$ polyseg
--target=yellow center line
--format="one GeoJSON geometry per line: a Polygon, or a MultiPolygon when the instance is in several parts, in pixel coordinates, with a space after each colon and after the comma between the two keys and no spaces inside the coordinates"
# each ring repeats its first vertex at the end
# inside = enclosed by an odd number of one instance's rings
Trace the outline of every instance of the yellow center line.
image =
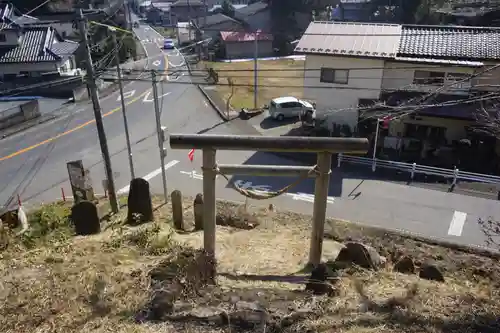
{"type": "MultiPolygon", "coordinates": [[[[92,119],[71,129],[61,133],[42,141],[35,144],[19,150],[8,155],[0,157],[0,162],[13,158],[22,154],[30,151],[41,146],[49,143],[83,128],[91,124],[95,123],[95,119],[92,119]]],[[[131,100],[126,103],[127,106],[137,101],[151,91],[151,89],[148,89],[140,95],[131,100]]],[[[121,106],[117,107],[102,115],[103,118],[107,117],[120,110],[121,110],[121,106]]],[[[165,63],[165,70],[169,69],[168,68],[168,59],[166,55],[162,51],[165,63]]]]}
{"type": "MultiPolygon", "coordinates": [[[[0,162],[6,160],[10,159],[17,156],[32,150],[36,148],[49,143],[62,137],[74,132],[87,126],[93,123],[95,123],[95,119],[92,119],[71,129],[64,132],[58,134],[43,141],[39,142],[35,144],[19,150],[6,156],[0,158],[0,162]]],[[[150,90],[150,89],[144,92],[130,101],[125,104],[130,105],[146,95],[150,90]]],[[[102,115],[103,118],[109,116],[117,111],[121,110],[121,107],[117,107],[102,115]]]]}

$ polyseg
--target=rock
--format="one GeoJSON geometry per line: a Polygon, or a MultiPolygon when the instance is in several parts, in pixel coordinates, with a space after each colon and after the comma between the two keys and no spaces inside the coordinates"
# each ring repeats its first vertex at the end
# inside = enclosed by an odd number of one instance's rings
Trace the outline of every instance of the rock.
{"type": "Polygon", "coordinates": [[[327,294],[331,295],[333,292],[333,287],[329,283],[327,279],[329,277],[327,265],[321,262],[318,266],[313,269],[306,285],[305,290],[311,292],[316,295],[322,295],[327,294]]]}
{"type": "Polygon", "coordinates": [[[71,212],[71,218],[75,228],[75,233],[78,235],[91,235],[96,234],[100,232],[100,220],[98,215],[98,211],[96,206],[93,202],[87,201],[80,201],[72,207],[71,212]]]}
{"type": "Polygon", "coordinates": [[[258,327],[265,327],[267,322],[268,316],[267,310],[259,303],[255,301],[253,302],[238,301],[235,305],[236,311],[230,313],[230,322],[231,324],[244,329],[254,329],[258,327]]]}
{"type": "Polygon", "coordinates": [[[128,199],[128,208],[127,223],[134,225],[154,220],[153,219],[153,210],[150,191],[149,184],[147,181],[141,178],[135,178],[130,183],[130,187],[128,199]]]}
{"type": "Polygon", "coordinates": [[[415,272],[415,266],[413,260],[410,256],[403,256],[398,260],[394,266],[394,270],[401,273],[410,274],[414,274],[415,272]]]}
{"type": "Polygon", "coordinates": [[[344,246],[339,253],[336,259],[336,263],[347,263],[354,264],[367,269],[377,269],[384,265],[385,261],[374,248],[364,244],[356,242],[347,242],[344,246]]]}
{"type": "Polygon", "coordinates": [[[420,269],[419,273],[419,277],[423,279],[435,281],[444,282],[445,280],[443,275],[434,262],[429,261],[424,263],[423,263],[420,269]]]}

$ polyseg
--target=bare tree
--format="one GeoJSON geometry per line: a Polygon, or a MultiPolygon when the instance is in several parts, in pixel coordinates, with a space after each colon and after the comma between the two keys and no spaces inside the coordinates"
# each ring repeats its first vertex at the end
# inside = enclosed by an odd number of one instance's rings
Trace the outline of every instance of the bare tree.
{"type": "Polygon", "coordinates": [[[235,88],[234,83],[231,77],[228,77],[227,79],[228,83],[231,88],[231,90],[230,94],[227,99],[226,104],[226,109],[227,117],[229,120],[230,104],[232,99],[235,93],[235,88]]]}

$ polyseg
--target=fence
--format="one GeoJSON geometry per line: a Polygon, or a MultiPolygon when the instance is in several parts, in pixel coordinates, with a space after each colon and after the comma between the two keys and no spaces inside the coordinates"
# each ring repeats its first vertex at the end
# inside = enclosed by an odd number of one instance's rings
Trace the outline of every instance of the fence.
{"type": "Polygon", "coordinates": [[[170,139],[170,145],[172,149],[202,149],[203,153],[202,169],[203,173],[203,195],[204,201],[203,210],[204,248],[210,255],[215,255],[216,206],[215,181],[218,174],[230,181],[227,175],[242,175],[298,177],[296,181],[280,190],[275,192],[261,192],[245,189],[232,182],[233,188],[243,195],[255,199],[269,199],[285,193],[304,179],[311,177],[315,178],[315,190],[313,208],[313,222],[309,258],[309,264],[314,265],[319,264],[321,257],[328,196],[329,181],[331,168],[332,154],[340,152],[365,153],[368,149],[368,139],[354,138],[329,138],[285,137],[241,136],[217,135],[191,135],[171,134],[170,139]],[[317,154],[317,164],[311,167],[301,166],[249,165],[221,165],[216,163],[216,150],[244,150],[298,152],[312,152],[317,154]]]}
{"type": "Polygon", "coordinates": [[[375,171],[377,167],[396,170],[405,171],[410,174],[410,180],[414,179],[415,174],[420,174],[440,176],[448,179],[452,179],[452,185],[456,185],[457,181],[461,180],[478,182],[492,184],[500,184],[500,177],[498,176],[462,171],[457,168],[453,169],[449,169],[422,165],[415,163],[409,163],[383,160],[379,159],[374,159],[363,157],[345,155],[339,152],[338,157],[337,166],[340,167],[343,162],[347,163],[370,166],[375,171]]]}

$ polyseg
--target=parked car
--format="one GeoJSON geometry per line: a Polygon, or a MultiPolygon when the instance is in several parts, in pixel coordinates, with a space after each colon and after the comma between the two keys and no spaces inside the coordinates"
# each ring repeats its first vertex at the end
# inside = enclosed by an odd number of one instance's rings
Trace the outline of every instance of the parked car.
{"type": "Polygon", "coordinates": [[[287,118],[293,118],[308,119],[309,122],[313,122],[316,117],[316,113],[315,106],[309,102],[299,99],[295,97],[279,97],[271,100],[269,107],[269,113],[272,118],[277,120],[282,121],[287,118]]]}
{"type": "Polygon", "coordinates": [[[164,49],[169,50],[175,49],[174,42],[173,40],[169,38],[165,38],[164,41],[164,49]]]}

